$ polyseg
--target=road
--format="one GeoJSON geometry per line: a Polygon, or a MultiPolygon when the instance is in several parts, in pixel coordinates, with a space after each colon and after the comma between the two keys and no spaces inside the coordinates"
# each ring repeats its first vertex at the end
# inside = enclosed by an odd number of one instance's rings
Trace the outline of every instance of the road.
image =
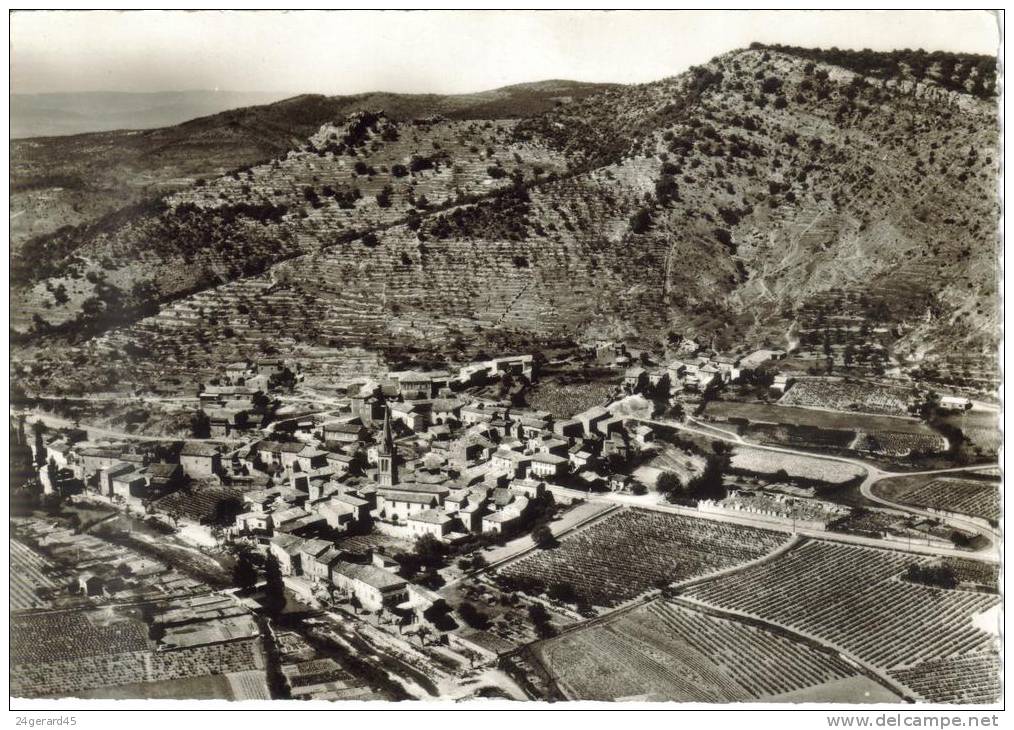
{"type": "MultiPolygon", "coordinates": [[[[14,411],[18,415],[24,415],[29,424],[39,421],[48,426],[58,428],[80,428],[86,430],[90,439],[97,436],[117,440],[170,442],[177,441],[206,441],[202,439],[191,439],[176,437],[162,437],[133,433],[84,423],[38,411],[14,411]]],[[[225,443],[241,443],[238,439],[221,438],[214,440],[225,443]]]]}

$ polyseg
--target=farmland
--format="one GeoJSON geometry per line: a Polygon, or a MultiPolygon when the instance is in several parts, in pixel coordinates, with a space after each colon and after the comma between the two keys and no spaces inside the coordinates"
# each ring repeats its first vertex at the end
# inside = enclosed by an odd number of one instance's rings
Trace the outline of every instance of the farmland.
{"type": "Polygon", "coordinates": [[[561,372],[544,372],[537,383],[526,394],[527,403],[534,409],[548,411],[558,418],[568,418],[595,405],[599,405],[610,396],[617,387],[621,379],[615,372],[607,370],[568,370],[561,372]]]}
{"type": "MultiPolygon", "coordinates": [[[[992,594],[938,588],[902,581],[899,577],[909,564],[927,560],[898,552],[848,546],[811,540],[772,560],[688,589],[686,595],[696,602],[739,613],[800,632],[847,652],[883,672],[905,672],[928,662],[948,661],[995,651],[996,637],[973,624],[974,617],[995,607],[1000,599],[992,594]]],[[[909,688],[925,701],[935,701],[949,694],[942,681],[909,688]]],[[[998,695],[995,675],[975,691],[998,695]]]]}
{"type": "Polygon", "coordinates": [[[36,593],[36,589],[47,589],[57,587],[44,571],[50,563],[16,539],[10,539],[10,609],[14,610],[45,607],[48,603],[36,593]]]}
{"type": "Polygon", "coordinates": [[[906,456],[914,451],[931,452],[944,450],[945,442],[941,435],[922,422],[911,418],[850,413],[757,403],[717,401],[709,404],[705,413],[707,417],[736,424],[740,433],[762,443],[812,449],[848,450],[887,456],[906,456]]]}
{"type": "Polygon", "coordinates": [[[844,412],[854,412],[885,415],[906,415],[910,398],[908,392],[904,388],[873,384],[866,382],[822,378],[802,380],[791,387],[779,401],[779,405],[798,406],[844,412]]]}
{"type": "Polygon", "coordinates": [[[833,655],[782,635],[736,620],[720,617],[663,600],[657,600],[606,621],[556,637],[533,647],[533,652],[569,699],[612,700],[642,696],[673,701],[726,702],[772,700],[785,693],[812,690],[812,701],[820,700],[821,686],[856,676],[856,670],[833,655]]]}
{"type": "Polygon", "coordinates": [[[19,614],[12,616],[12,637],[11,656],[12,696],[78,696],[102,687],[119,688],[101,696],[128,697],[161,697],[193,689],[197,678],[263,669],[264,661],[259,638],[204,645],[169,651],[156,651],[145,623],[110,610],[89,611],[75,610],[40,614],[19,614]],[[153,687],[140,687],[155,682],[153,687]]]}
{"type": "Polygon", "coordinates": [[[788,454],[740,446],[734,448],[731,464],[732,470],[767,476],[772,476],[783,470],[791,477],[813,481],[825,482],[831,484],[844,484],[860,478],[865,474],[865,470],[858,466],[841,462],[794,454],[788,454]]]}
{"type": "Polygon", "coordinates": [[[1000,504],[999,483],[995,481],[947,477],[913,476],[882,480],[874,486],[875,493],[891,501],[932,509],[959,513],[981,518],[996,523],[1000,515],[1000,504]]]}
{"type": "Polygon", "coordinates": [[[509,577],[535,579],[549,586],[560,583],[571,583],[578,597],[595,606],[616,606],[658,585],[683,581],[755,559],[773,550],[786,540],[788,536],[767,531],[641,509],[625,509],[563,539],[558,547],[536,551],[503,569],[502,573],[509,577]]]}

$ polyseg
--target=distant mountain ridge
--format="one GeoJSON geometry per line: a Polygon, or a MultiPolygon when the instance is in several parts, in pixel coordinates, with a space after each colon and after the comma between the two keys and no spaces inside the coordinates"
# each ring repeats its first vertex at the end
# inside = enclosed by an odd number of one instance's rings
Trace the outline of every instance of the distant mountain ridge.
{"type": "Polygon", "coordinates": [[[72,135],[130,129],[146,129],[176,125],[191,119],[239,107],[269,103],[293,96],[292,92],[246,92],[196,90],[186,91],[140,93],[120,92],[99,92],[16,94],[10,95],[11,139],[72,135]]]}

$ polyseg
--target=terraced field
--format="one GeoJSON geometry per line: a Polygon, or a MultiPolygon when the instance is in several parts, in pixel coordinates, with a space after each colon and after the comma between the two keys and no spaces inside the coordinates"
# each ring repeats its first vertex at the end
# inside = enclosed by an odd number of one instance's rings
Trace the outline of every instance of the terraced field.
{"type": "Polygon", "coordinates": [[[501,572],[506,576],[539,580],[548,586],[558,583],[571,583],[579,597],[596,606],[616,606],[657,585],[683,581],[755,559],[775,549],[789,538],[785,534],[654,511],[631,508],[625,509],[567,537],[556,548],[539,550],[504,568],[501,572]]]}
{"type": "Polygon", "coordinates": [[[643,696],[674,701],[719,702],[765,701],[785,693],[813,690],[813,701],[820,700],[820,686],[856,676],[856,670],[833,655],[772,632],[739,621],[722,618],[667,601],[658,600],[610,620],[535,645],[532,650],[570,699],[613,700],[643,696]]]}
{"type": "Polygon", "coordinates": [[[854,382],[834,379],[805,379],[793,385],[779,401],[780,405],[818,408],[839,411],[902,416],[906,415],[910,397],[904,388],[887,386],[858,381],[854,382]]]}
{"type": "MultiPolygon", "coordinates": [[[[935,680],[922,678],[936,666],[933,662],[975,661],[996,653],[997,637],[977,626],[974,618],[998,605],[997,595],[961,590],[947,590],[901,581],[900,576],[908,564],[929,560],[895,552],[811,540],[768,562],[687,589],[686,596],[697,603],[739,613],[794,630],[848,652],[869,665],[898,678],[915,676],[920,678],[915,686],[908,685],[913,694],[929,702],[953,696],[946,671],[935,680]]],[[[998,697],[998,678],[983,671],[974,691],[998,697]]]]}

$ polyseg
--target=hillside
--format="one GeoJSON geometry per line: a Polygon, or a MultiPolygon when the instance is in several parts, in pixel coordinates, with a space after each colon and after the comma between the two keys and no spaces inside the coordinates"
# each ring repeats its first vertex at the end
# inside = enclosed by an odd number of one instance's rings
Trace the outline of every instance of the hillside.
{"type": "Polygon", "coordinates": [[[556,80],[508,87],[474,94],[452,96],[375,93],[347,96],[303,95],[264,105],[244,107],[194,119],[172,127],[143,130],[135,129],[56,137],[37,137],[11,140],[11,234],[13,247],[65,227],[89,223],[130,203],[138,203],[193,184],[197,179],[217,177],[235,169],[270,160],[297,146],[324,124],[358,111],[384,109],[391,118],[401,120],[438,114],[457,119],[516,118],[542,113],[559,103],[579,99],[610,86],[556,80]]]}
{"type": "MultiPolygon", "coordinates": [[[[656,346],[686,335],[724,348],[798,340],[831,349],[854,345],[872,361],[968,370],[967,358],[992,361],[998,322],[995,260],[997,133],[995,100],[985,98],[982,59],[933,59],[914,75],[904,57],[891,66],[793,49],[754,48],[725,55],[675,78],[571,98],[523,118],[467,119],[480,104],[434,116],[394,104],[339,120],[323,99],[285,132],[262,120],[251,128],[268,131],[254,143],[252,134],[235,134],[236,145],[280,145],[271,160],[178,189],[159,202],[123,211],[100,223],[40,240],[15,259],[15,324],[24,329],[35,316],[36,344],[23,351],[36,385],[56,366],[45,343],[73,331],[80,389],[108,379],[147,382],[172,374],[188,378],[225,360],[274,351],[299,358],[311,376],[337,377],[363,362],[462,359],[480,349],[607,337],[656,346]]],[[[219,123],[206,131],[209,140],[231,127],[219,123]]]]}

